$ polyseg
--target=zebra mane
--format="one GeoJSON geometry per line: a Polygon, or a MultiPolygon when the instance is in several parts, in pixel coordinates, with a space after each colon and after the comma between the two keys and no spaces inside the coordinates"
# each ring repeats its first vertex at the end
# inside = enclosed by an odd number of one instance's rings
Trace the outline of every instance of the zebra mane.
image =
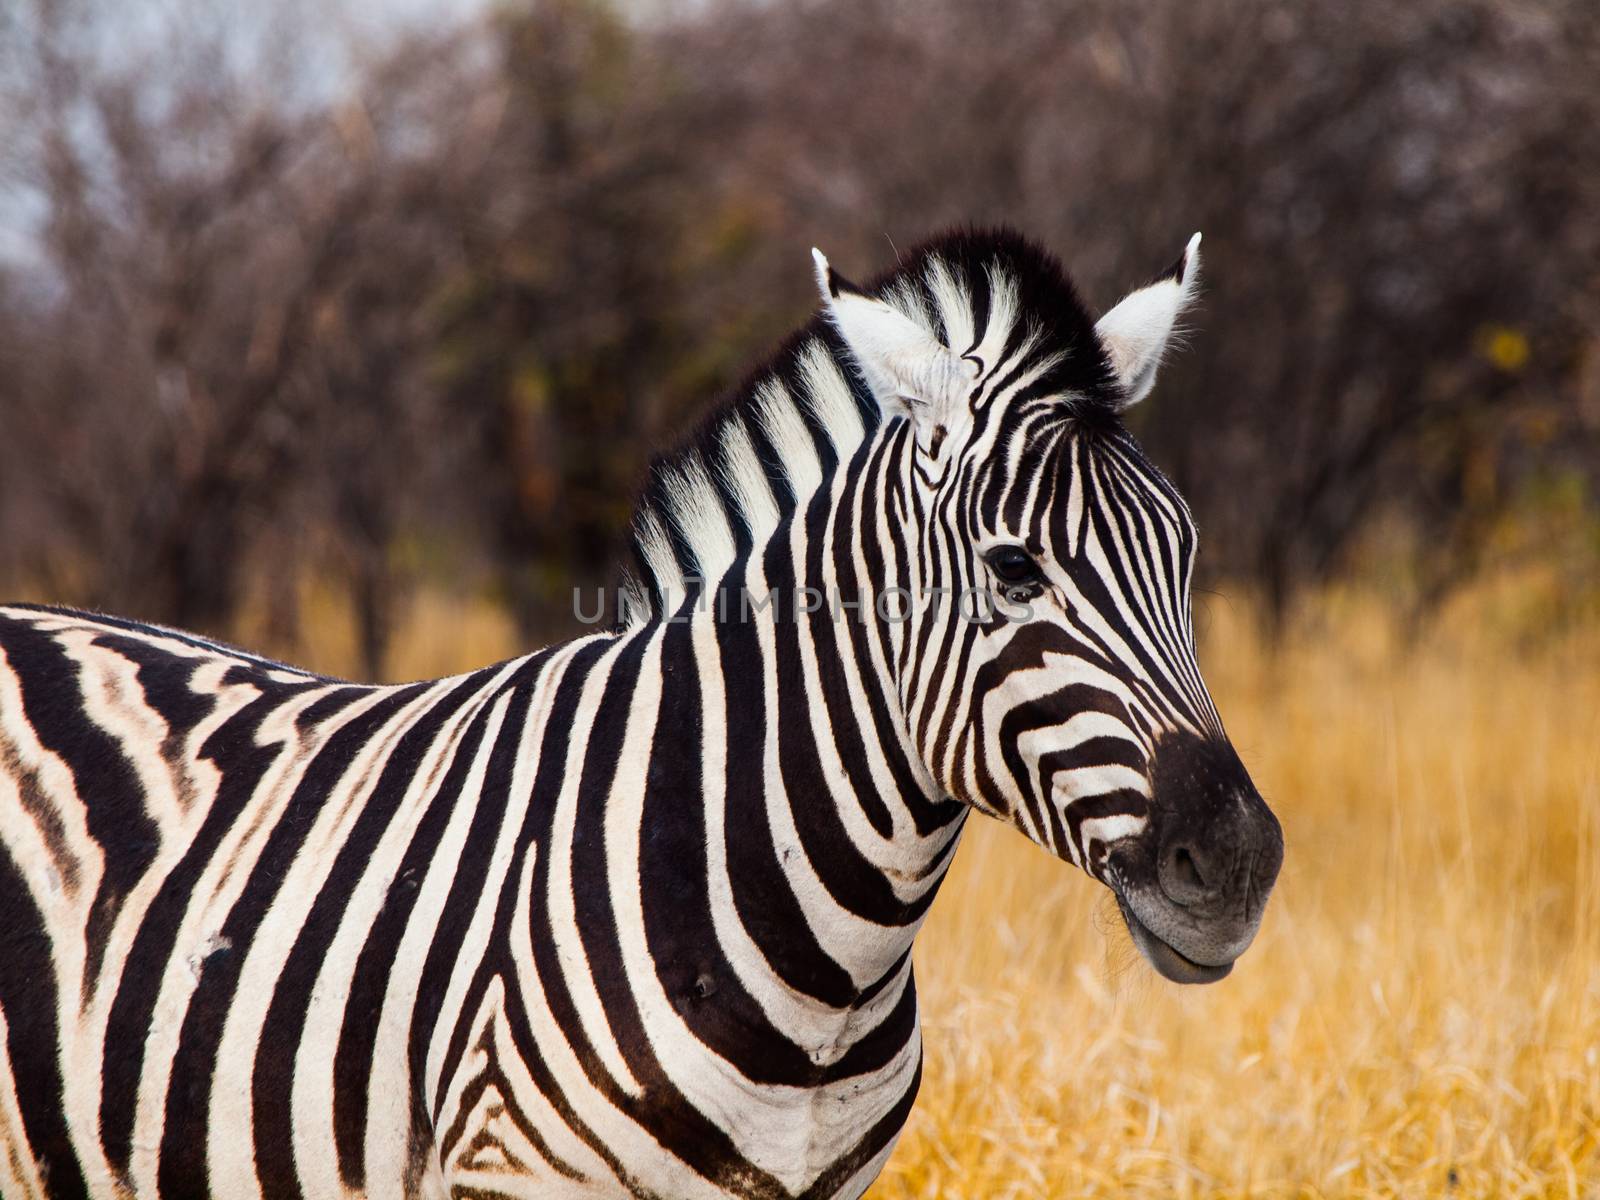
{"type": "MultiPolygon", "coordinates": [[[[618,599],[620,624],[632,626],[665,612],[691,592],[695,580],[714,580],[751,548],[767,543],[784,518],[807,500],[881,423],[884,417],[831,323],[820,312],[708,413],[681,445],[655,458],[629,528],[635,571],[625,573],[618,599]]],[[[912,251],[895,267],[861,289],[897,307],[959,353],[985,342],[1051,364],[1032,390],[1073,393],[1075,415],[1114,414],[1117,386],[1087,310],[1055,257],[1011,230],[960,230],[930,240],[912,251]]]]}

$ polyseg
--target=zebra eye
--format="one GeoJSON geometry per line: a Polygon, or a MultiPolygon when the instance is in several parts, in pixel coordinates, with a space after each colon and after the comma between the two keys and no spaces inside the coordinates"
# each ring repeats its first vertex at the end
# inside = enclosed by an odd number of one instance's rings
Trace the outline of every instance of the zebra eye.
{"type": "Polygon", "coordinates": [[[1039,568],[1031,556],[1019,546],[1009,545],[995,548],[986,555],[986,562],[1001,582],[1008,584],[1023,584],[1037,581],[1040,577],[1039,568]]]}

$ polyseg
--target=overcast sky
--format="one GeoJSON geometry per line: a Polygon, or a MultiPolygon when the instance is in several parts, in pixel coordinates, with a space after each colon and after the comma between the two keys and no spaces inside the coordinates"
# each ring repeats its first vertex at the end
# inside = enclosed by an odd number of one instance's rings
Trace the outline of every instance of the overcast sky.
{"type": "MultiPolygon", "coordinates": [[[[123,6],[100,4],[93,39],[108,62],[123,65],[144,59],[158,64],[173,41],[215,15],[241,67],[257,58],[264,30],[299,8],[301,14],[295,42],[296,87],[315,93],[337,93],[348,87],[355,59],[382,51],[392,40],[412,28],[449,26],[471,19],[504,0],[272,0],[270,7],[237,5],[234,0],[135,0],[123,6]]],[[[0,262],[25,266],[37,262],[37,230],[46,210],[41,196],[9,172],[0,171],[0,262]]],[[[23,19],[15,25],[0,11],[0,40],[15,38],[0,56],[0,66],[21,54],[34,58],[26,7],[12,11],[23,19]]],[[[0,136],[6,125],[4,89],[0,89],[0,136]]]]}

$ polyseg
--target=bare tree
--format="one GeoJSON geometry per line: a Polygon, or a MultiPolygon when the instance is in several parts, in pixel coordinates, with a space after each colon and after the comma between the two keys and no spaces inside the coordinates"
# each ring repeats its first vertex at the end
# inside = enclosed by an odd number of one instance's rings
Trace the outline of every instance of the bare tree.
{"type": "Polygon", "coordinates": [[[1590,491],[1600,444],[1593,368],[1600,262],[1600,29],[1585,0],[1303,6],[1286,0],[994,0],[801,0],[786,6],[735,0],[631,16],[598,0],[531,0],[454,31],[421,29],[328,67],[312,21],[197,0],[149,52],[116,45],[117,9],[101,0],[27,0],[0,13],[0,210],[20,224],[0,271],[0,577],[36,592],[226,633],[252,595],[269,596],[280,641],[293,644],[298,584],[314,569],[347,586],[368,672],[381,673],[397,609],[415,572],[496,590],[532,639],[565,625],[571,586],[605,581],[647,455],[812,310],[808,245],[865,274],[944,225],[1005,220],[1058,248],[1093,302],[1104,305],[1165,262],[1195,227],[1207,234],[1206,330],[1166,376],[1162,402],[1136,414],[1141,431],[1205,516],[1209,571],[1257,582],[1279,622],[1301,589],[1342,569],[1380,515],[1415,529],[1414,592],[1426,604],[1473,568],[1509,505],[1538,479],[1575,476],[1590,491]]]}

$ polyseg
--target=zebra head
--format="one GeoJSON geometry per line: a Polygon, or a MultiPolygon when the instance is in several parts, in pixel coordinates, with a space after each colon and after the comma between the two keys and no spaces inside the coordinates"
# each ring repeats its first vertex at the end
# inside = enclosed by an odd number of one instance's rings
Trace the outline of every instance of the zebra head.
{"type": "Polygon", "coordinates": [[[1183,499],[1139,449],[1120,416],[1149,392],[1177,321],[1197,289],[1199,234],[1171,269],[1093,322],[1053,259],[1013,235],[973,235],[941,240],[875,285],[858,289],[814,255],[831,326],[885,416],[885,436],[903,441],[903,529],[885,575],[917,599],[898,643],[898,686],[912,739],[938,789],[1011,823],[1044,848],[1083,867],[1113,890],[1135,944],[1158,971],[1179,983],[1221,979],[1253,938],[1282,860],[1282,833],[1225,734],[1197,667],[1189,600],[1197,530],[1183,499]]]}

